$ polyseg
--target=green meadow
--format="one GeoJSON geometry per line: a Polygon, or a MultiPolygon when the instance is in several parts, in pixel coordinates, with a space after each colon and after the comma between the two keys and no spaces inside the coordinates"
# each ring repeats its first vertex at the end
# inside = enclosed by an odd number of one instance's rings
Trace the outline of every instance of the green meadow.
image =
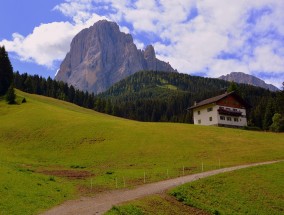
{"type": "Polygon", "coordinates": [[[171,194],[187,205],[202,209],[213,214],[252,214],[265,215],[269,214],[272,215],[283,214],[284,210],[284,197],[283,193],[284,187],[284,162],[264,166],[260,166],[219,175],[200,180],[192,183],[181,186],[171,191],[171,194]]]}
{"type": "Polygon", "coordinates": [[[180,215],[197,214],[204,215],[203,211],[199,209],[191,207],[189,207],[186,205],[176,200],[175,198],[165,194],[159,195],[158,193],[157,195],[153,195],[149,196],[139,199],[131,201],[127,203],[121,204],[123,205],[113,206],[111,209],[104,214],[107,215],[137,215],[180,215]]]}
{"type": "Polygon", "coordinates": [[[94,195],[99,192],[107,190],[139,185],[144,183],[144,172],[146,183],[177,177],[184,174],[200,173],[202,164],[205,171],[223,167],[263,161],[284,159],[284,134],[247,131],[238,129],[197,126],[186,124],[160,123],[149,123],[133,121],[106,115],[58,100],[16,91],[19,102],[24,96],[28,102],[20,105],[8,105],[1,99],[0,104],[0,214],[34,214],[61,203],[65,200],[75,198],[82,195],[94,195]]]}
{"type": "Polygon", "coordinates": [[[141,214],[154,215],[159,214],[163,215],[198,214],[243,214],[274,215],[283,214],[284,208],[284,195],[283,197],[284,183],[283,179],[284,171],[284,162],[273,164],[253,167],[213,176],[180,186],[168,192],[173,197],[164,195],[154,195],[129,202],[119,206],[116,206],[106,213],[108,215],[129,214],[141,214]]]}

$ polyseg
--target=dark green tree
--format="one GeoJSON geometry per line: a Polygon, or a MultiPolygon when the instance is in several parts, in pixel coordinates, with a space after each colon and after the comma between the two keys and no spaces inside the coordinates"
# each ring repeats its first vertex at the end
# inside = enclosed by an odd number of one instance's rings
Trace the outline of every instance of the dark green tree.
{"type": "Polygon", "coordinates": [[[234,81],[232,81],[229,86],[227,90],[228,93],[235,91],[237,93],[239,93],[239,89],[237,85],[234,81]]]}
{"type": "Polygon", "coordinates": [[[7,53],[4,46],[0,46],[0,96],[3,95],[5,95],[8,89],[12,83],[13,81],[13,69],[7,53]]]}
{"type": "Polygon", "coordinates": [[[104,112],[108,114],[111,114],[113,112],[113,108],[110,100],[109,98],[106,103],[105,110],[104,112]]]}
{"type": "Polygon", "coordinates": [[[270,125],[270,130],[276,132],[280,132],[281,130],[281,114],[277,113],[275,113],[272,119],[273,122],[271,126],[270,125]]]}
{"type": "Polygon", "coordinates": [[[282,115],[283,119],[284,117],[284,81],[282,84],[282,91],[280,91],[278,95],[279,107],[279,111],[282,115]]]}
{"type": "Polygon", "coordinates": [[[274,115],[274,108],[272,99],[269,99],[268,103],[267,104],[264,116],[263,123],[263,128],[264,130],[268,130],[270,126],[272,123],[272,118],[274,115]]]}
{"type": "Polygon", "coordinates": [[[12,83],[8,89],[8,90],[6,94],[6,100],[8,104],[15,104],[15,99],[16,97],[13,84],[12,83]]]}

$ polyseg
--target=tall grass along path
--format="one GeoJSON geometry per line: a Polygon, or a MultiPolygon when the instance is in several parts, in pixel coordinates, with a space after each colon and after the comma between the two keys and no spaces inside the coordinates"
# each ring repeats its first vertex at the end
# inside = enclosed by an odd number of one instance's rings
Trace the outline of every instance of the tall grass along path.
{"type": "Polygon", "coordinates": [[[113,206],[121,203],[139,198],[149,195],[161,193],[169,189],[185,183],[195,181],[199,179],[218,174],[232,171],[245,168],[276,163],[281,161],[268,161],[270,162],[265,162],[243,165],[238,166],[219,169],[186,176],[176,178],[154,183],[143,185],[131,190],[117,190],[103,193],[99,194],[94,197],[81,197],[80,199],[67,201],[61,205],[54,208],[42,214],[44,215],[51,215],[55,214],[60,215],[77,215],[102,214],[107,211],[113,206]]]}

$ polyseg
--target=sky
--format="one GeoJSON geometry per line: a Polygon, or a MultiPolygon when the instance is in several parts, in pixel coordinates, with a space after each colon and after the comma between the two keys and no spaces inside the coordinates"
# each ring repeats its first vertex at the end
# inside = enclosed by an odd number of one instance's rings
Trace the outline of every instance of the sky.
{"type": "Polygon", "coordinates": [[[170,63],[172,67],[183,73],[208,77],[217,77],[234,72],[242,72],[256,76],[271,84],[281,88],[284,76],[284,0],[163,0],[0,0],[1,9],[0,18],[0,45],[5,45],[14,69],[21,73],[38,74],[45,77],[54,77],[62,61],[69,50],[72,38],[83,29],[89,27],[99,20],[105,19],[117,22],[123,32],[132,34],[135,44],[139,49],[143,49],[149,44],[153,44],[158,58],[170,63]]]}

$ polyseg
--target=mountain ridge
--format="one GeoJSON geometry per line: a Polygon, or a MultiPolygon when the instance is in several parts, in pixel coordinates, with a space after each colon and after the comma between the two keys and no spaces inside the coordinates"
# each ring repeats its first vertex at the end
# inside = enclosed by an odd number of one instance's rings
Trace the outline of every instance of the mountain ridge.
{"type": "Polygon", "coordinates": [[[152,45],[148,45],[145,50],[138,49],[134,43],[131,35],[121,32],[118,25],[114,22],[110,22],[105,20],[102,20],[97,22],[92,26],[79,32],[73,39],[70,46],[70,50],[61,64],[58,72],[55,78],[56,80],[65,82],[80,90],[97,93],[103,92],[113,84],[134,73],[143,70],[158,70],[172,72],[176,72],[169,63],[166,63],[156,58],[154,47],[152,45]]]}
{"type": "Polygon", "coordinates": [[[265,83],[262,79],[255,77],[257,76],[250,75],[240,72],[232,72],[229,74],[220,76],[218,79],[229,81],[233,81],[237,83],[240,83],[247,84],[259,87],[270,90],[271,91],[279,91],[279,89],[275,86],[274,85],[265,83]]]}

